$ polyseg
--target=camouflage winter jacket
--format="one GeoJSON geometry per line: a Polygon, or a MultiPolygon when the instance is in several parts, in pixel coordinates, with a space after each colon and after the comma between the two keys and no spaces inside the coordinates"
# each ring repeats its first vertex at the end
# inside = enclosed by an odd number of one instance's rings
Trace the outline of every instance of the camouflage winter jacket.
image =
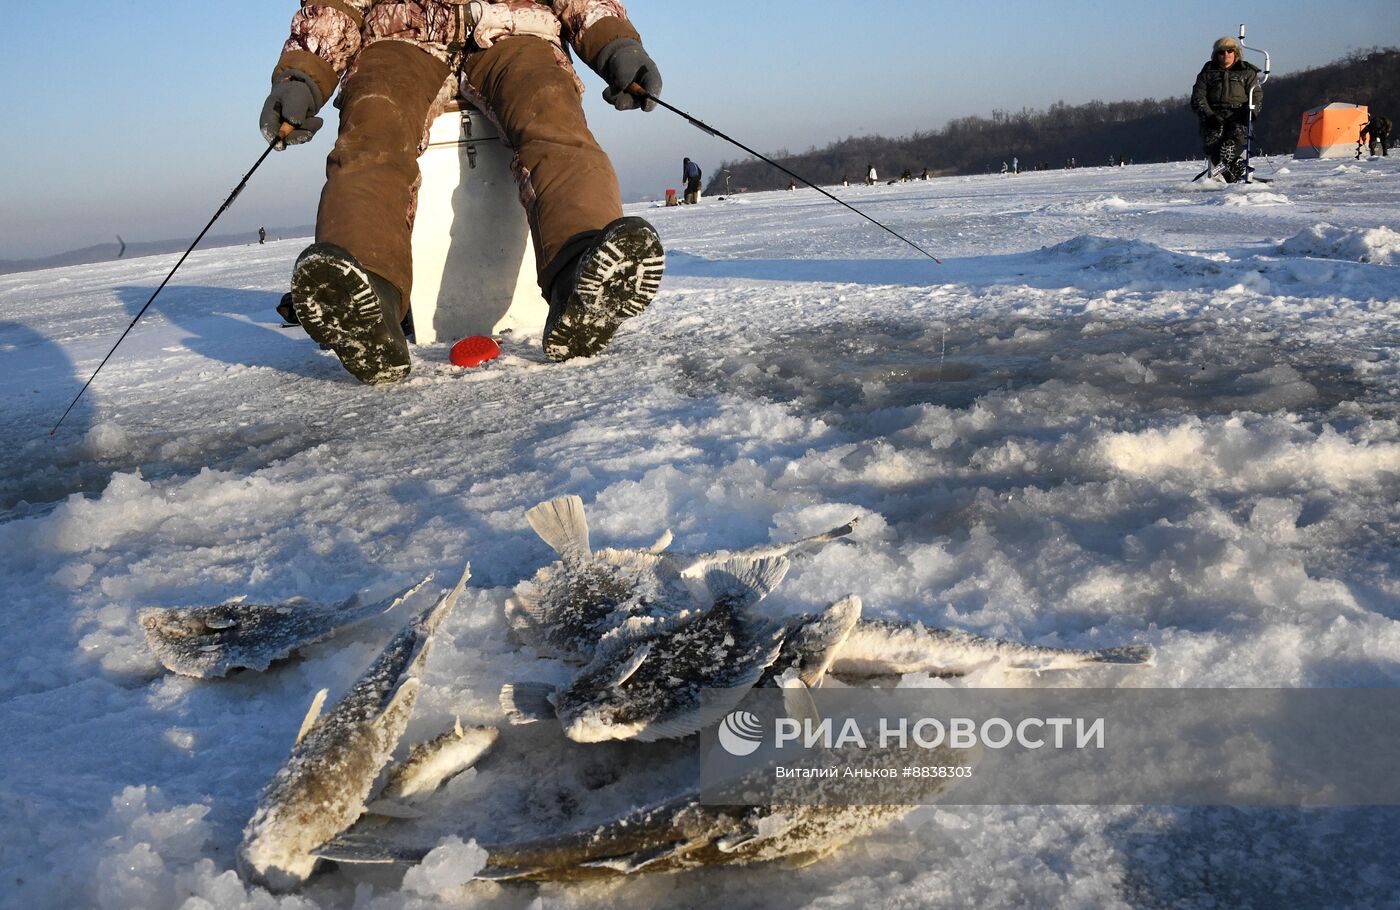
{"type": "Polygon", "coordinates": [[[469,3],[450,0],[302,0],[302,7],[295,15],[273,77],[290,68],[314,78],[325,100],[330,98],[340,77],[363,47],[380,40],[409,41],[446,62],[462,37],[473,49],[485,49],[504,36],[533,35],[552,41],[562,56],[565,41],[591,68],[603,46],[620,37],[639,39],[620,0],[503,0],[469,3]]]}
{"type": "Polygon", "coordinates": [[[1242,117],[1249,103],[1251,87],[1253,91],[1253,113],[1258,114],[1262,103],[1262,90],[1258,85],[1258,67],[1245,61],[1238,61],[1227,70],[1212,58],[1201,70],[1194,84],[1191,101],[1191,109],[1200,117],[1206,117],[1216,114],[1227,118],[1237,114],[1242,117]]]}

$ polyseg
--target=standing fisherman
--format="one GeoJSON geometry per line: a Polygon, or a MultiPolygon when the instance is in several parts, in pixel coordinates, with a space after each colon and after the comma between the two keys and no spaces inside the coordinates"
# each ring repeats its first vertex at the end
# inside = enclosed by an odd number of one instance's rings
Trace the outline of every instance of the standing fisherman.
{"type": "Polygon", "coordinates": [[[699,166],[686,156],[683,163],[684,200],[686,204],[698,204],[702,178],[702,172],[699,166]]]}
{"type": "Polygon", "coordinates": [[[1229,36],[1216,40],[1211,59],[1204,65],[1197,77],[1192,91],[1191,108],[1197,114],[1205,153],[1211,165],[1222,169],[1222,175],[1228,183],[1246,178],[1243,155],[1248,138],[1250,107],[1258,115],[1262,101],[1262,93],[1258,81],[1258,68],[1242,59],[1239,43],[1229,36]]]}
{"type": "Polygon", "coordinates": [[[496,123],[515,156],[512,163],[534,242],[539,285],[550,306],[542,344],[554,361],[595,354],[607,344],[622,321],[643,311],[658,290],[665,256],[654,228],[641,218],[622,216],[620,190],[613,167],[586,125],[581,105],[582,87],[564,43],[608,83],[602,95],[619,110],[653,110],[656,104],[626,91],[633,81],[659,97],[661,76],[618,0],[475,0],[303,0],[275,69],[259,125],[270,143],[284,123],[294,126],[286,144],[306,143],[323,123],[316,113],[339,87],[340,132],[328,162],[314,242],[297,260],[291,283],[295,315],[313,339],[331,348],[354,377],[371,384],[400,381],[410,373],[410,355],[401,322],[409,312],[412,270],[410,236],[419,182],[417,158],[425,146],[428,126],[459,93],[496,123]]]}
{"type": "Polygon", "coordinates": [[[1360,130],[1360,141],[1369,145],[1370,156],[1388,156],[1387,147],[1389,143],[1391,128],[1391,123],[1389,119],[1371,111],[1366,122],[1360,130]]]}

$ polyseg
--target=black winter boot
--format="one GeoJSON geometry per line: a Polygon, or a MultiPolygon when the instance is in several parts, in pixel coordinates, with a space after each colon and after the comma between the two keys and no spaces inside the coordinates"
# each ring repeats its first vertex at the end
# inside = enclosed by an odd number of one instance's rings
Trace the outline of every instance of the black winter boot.
{"type": "Polygon", "coordinates": [[[549,313],[543,335],[543,348],[549,358],[556,361],[597,354],[607,345],[622,322],[642,312],[658,292],[664,267],[664,251],[653,227],[640,217],[623,217],[613,221],[591,240],[586,248],[560,271],[551,288],[549,313]]]}
{"type": "Polygon", "coordinates": [[[400,292],[386,280],[364,268],[352,254],[335,244],[316,243],[306,249],[298,259],[292,277],[292,292],[295,315],[310,337],[336,354],[347,371],[366,384],[380,384],[400,381],[409,375],[411,363],[408,344],[399,320],[400,292]]]}
{"type": "Polygon", "coordinates": [[[1241,151],[1234,141],[1228,140],[1221,144],[1218,154],[1221,171],[1220,176],[1228,183],[1233,183],[1240,179],[1242,170],[1241,151]]]}

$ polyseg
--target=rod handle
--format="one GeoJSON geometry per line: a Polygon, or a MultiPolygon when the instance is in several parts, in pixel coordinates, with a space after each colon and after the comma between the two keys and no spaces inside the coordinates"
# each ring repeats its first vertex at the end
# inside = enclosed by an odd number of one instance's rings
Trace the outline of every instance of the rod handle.
{"type": "Polygon", "coordinates": [[[649,98],[650,94],[642,85],[636,82],[631,82],[626,89],[628,93],[640,98],[649,98]]]}

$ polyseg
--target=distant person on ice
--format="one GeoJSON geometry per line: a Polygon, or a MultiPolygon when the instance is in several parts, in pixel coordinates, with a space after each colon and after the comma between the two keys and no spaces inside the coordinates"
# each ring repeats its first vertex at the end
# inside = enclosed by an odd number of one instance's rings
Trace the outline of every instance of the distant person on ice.
{"type": "Polygon", "coordinates": [[[868,185],[875,185],[878,180],[878,177],[876,169],[873,164],[868,164],[865,183],[868,185]]]}
{"type": "Polygon", "coordinates": [[[1371,112],[1367,121],[1360,130],[1360,139],[1369,145],[1369,152],[1372,157],[1379,155],[1388,156],[1387,147],[1389,143],[1391,131],[1391,121],[1387,118],[1371,112]]]}
{"type": "Polygon", "coordinates": [[[514,165],[535,248],[539,285],[550,307],[543,338],[545,354],[555,361],[595,354],[607,344],[622,321],[643,311],[658,290],[665,255],[654,228],[639,217],[624,218],[615,170],[585,123],[581,102],[584,88],[568,57],[566,46],[608,83],[603,97],[619,110],[653,110],[656,104],[626,91],[633,81],[659,97],[662,80],[619,0],[517,0],[464,4],[443,0],[312,0],[295,13],[259,123],[270,143],[285,123],[294,127],[285,144],[309,141],[323,122],[316,114],[339,86],[340,130],[331,154],[317,218],[316,242],[298,258],[291,280],[294,314],[313,339],[333,349],[347,370],[364,383],[402,381],[410,372],[410,353],[401,323],[409,312],[412,270],[410,236],[427,127],[459,92],[498,124],[515,155],[514,165]]]}
{"type": "Polygon", "coordinates": [[[685,188],[684,200],[686,204],[698,204],[702,178],[702,171],[698,165],[686,156],[683,160],[683,180],[685,188]]]}
{"type": "Polygon", "coordinates": [[[1191,109],[1198,115],[1205,154],[1213,167],[1221,168],[1221,174],[1228,183],[1242,180],[1246,176],[1243,155],[1247,140],[1252,90],[1253,114],[1259,114],[1263,94],[1258,84],[1258,68],[1241,58],[1241,51],[1236,39],[1227,36],[1216,40],[1211,58],[1203,67],[1195,80],[1191,100],[1191,109]]]}

